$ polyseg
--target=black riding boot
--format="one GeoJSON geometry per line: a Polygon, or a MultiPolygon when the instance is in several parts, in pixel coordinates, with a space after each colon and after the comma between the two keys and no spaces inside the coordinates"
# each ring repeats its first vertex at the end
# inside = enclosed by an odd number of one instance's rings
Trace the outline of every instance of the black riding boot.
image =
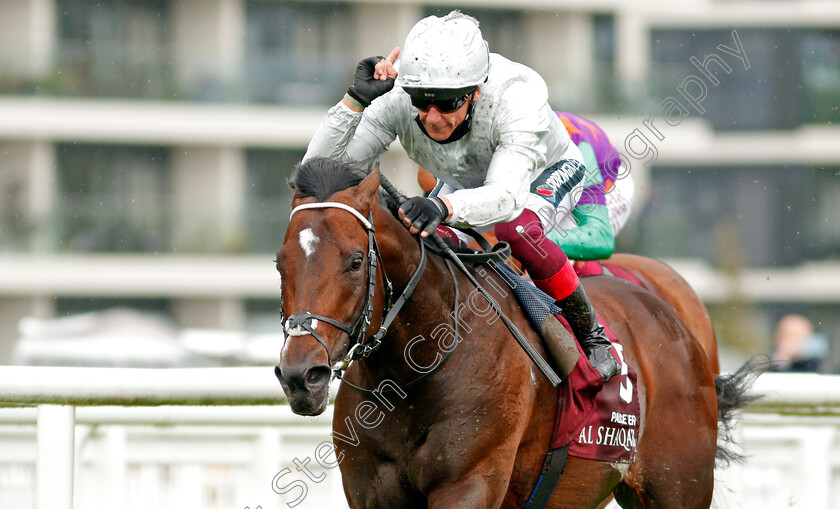
{"type": "Polygon", "coordinates": [[[604,381],[619,373],[621,369],[620,364],[610,352],[611,344],[603,331],[603,327],[598,323],[596,314],[581,284],[578,285],[574,292],[567,297],[557,302],[584,352],[595,369],[601,374],[604,381]]]}

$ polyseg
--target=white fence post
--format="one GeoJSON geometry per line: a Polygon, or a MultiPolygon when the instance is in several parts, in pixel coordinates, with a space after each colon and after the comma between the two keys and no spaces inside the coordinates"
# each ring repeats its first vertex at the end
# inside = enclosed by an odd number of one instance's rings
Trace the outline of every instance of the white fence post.
{"type": "Polygon", "coordinates": [[[823,427],[812,429],[802,427],[800,434],[803,457],[809,460],[803,464],[802,507],[829,507],[829,493],[826,487],[831,485],[831,449],[828,445],[834,442],[836,430],[831,428],[823,427]]]}
{"type": "Polygon", "coordinates": [[[38,409],[37,426],[36,508],[37,509],[73,509],[75,418],[75,407],[64,405],[40,405],[38,409]]]}
{"type": "Polygon", "coordinates": [[[102,487],[105,503],[102,507],[117,508],[125,507],[127,504],[124,496],[126,492],[126,480],[127,462],[126,458],[127,442],[127,434],[125,428],[120,426],[107,426],[105,430],[105,457],[102,466],[104,470],[100,474],[106,485],[102,487]]]}

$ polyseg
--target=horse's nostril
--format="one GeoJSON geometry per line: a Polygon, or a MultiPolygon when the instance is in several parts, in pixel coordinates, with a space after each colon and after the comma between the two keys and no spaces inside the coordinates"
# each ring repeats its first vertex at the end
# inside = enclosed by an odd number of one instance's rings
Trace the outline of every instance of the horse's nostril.
{"type": "Polygon", "coordinates": [[[329,382],[331,371],[329,367],[324,366],[320,367],[314,367],[309,370],[306,375],[305,380],[307,387],[319,387],[329,382]]]}

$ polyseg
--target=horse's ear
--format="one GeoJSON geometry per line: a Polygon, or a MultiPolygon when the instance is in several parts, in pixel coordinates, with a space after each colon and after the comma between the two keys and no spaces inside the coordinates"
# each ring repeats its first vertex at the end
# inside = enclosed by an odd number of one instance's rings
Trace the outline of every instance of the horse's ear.
{"type": "Polygon", "coordinates": [[[291,206],[292,209],[299,205],[302,198],[302,194],[298,188],[294,188],[294,192],[292,201],[291,206]]]}
{"type": "Polygon", "coordinates": [[[304,203],[316,201],[318,200],[314,197],[304,194],[299,188],[295,187],[293,197],[290,208],[293,209],[298,206],[304,203]]]}
{"type": "Polygon", "coordinates": [[[365,213],[370,211],[376,203],[380,181],[380,175],[377,164],[377,168],[374,169],[358,184],[356,196],[358,200],[357,207],[365,213]]]}

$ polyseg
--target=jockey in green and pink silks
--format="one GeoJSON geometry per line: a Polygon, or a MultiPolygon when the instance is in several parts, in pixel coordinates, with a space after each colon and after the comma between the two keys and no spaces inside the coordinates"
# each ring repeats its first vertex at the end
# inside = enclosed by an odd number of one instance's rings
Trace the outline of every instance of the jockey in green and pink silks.
{"type": "Polygon", "coordinates": [[[578,226],[571,228],[554,228],[547,232],[547,237],[559,245],[571,260],[601,260],[611,257],[615,248],[615,237],[626,222],[631,210],[634,188],[629,172],[623,167],[617,151],[610,142],[605,132],[595,122],[567,112],[557,112],[573,142],[581,151],[586,169],[585,185],[583,193],[572,212],[578,226]]]}

